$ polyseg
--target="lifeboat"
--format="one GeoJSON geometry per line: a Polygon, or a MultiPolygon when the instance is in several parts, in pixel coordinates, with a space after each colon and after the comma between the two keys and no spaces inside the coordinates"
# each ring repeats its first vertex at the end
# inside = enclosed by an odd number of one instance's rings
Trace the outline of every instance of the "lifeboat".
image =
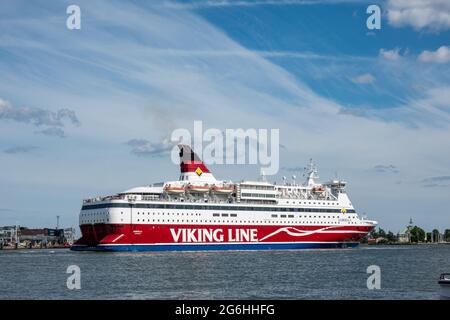
{"type": "Polygon", "coordinates": [[[177,194],[184,193],[185,191],[185,187],[183,186],[177,186],[167,185],[166,187],[165,185],[164,191],[168,193],[177,194]]]}
{"type": "Polygon", "coordinates": [[[209,192],[210,188],[207,184],[203,185],[195,185],[189,184],[186,189],[192,192],[203,193],[209,192]]]}
{"type": "Polygon", "coordinates": [[[211,188],[211,189],[214,193],[223,194],[228,194],[233,192],[234,190],[234,186],[232,185],[216,185],[211,188]]]}

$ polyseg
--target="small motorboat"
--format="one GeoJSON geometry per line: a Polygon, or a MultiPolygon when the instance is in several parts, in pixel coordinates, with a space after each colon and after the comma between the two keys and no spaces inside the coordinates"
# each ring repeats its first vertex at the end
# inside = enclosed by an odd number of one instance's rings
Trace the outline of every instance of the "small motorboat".
{"type": "Polygon", "coordinates": [[[446,299],[450,299],[450,273],[442,273],[438,282],[440,286],[440,294],[441,298],[446,299]]]}

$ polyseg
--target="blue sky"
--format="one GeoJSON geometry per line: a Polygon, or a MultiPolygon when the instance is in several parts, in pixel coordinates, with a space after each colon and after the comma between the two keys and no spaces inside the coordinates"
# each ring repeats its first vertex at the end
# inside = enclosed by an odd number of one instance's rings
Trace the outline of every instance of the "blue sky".
{"type": "MultiPolygon", "coordinates": [[[[17,223],[30,226],[52,226],[58,214],[65,226],[76,226],[82,198],[118,192],[133,186],[176,178],[179,170],[167,156],[165,141],[173,130],[181,127],[192,128],[193,120],[203,120],[205,128],[279,128],[282,147],[280,160],[282,169],[272,181],[291,174],[313,157],[318,164],[323,181],[337,173],[349,182],[348,191],[358,211],[378,220],[383,228],[399,231],[411,218],[426,229],[450,227],[450,121],[450,7],[446,1],[372,1],[382,8],[382,30],[368,30],[366,26],[368,1],[217,1],[198,0],[189,2],[163,1],[77,1],[82,13],[82,30],[67,30],[66,25],[66,8],[73,1],[3,1],[0,17],[0,225],[17,223]],[[141,140],[140,148],[129,141],[141,140]]],[[[218,179],[257,178],[257,166],[212,166],[218,179]]]]}

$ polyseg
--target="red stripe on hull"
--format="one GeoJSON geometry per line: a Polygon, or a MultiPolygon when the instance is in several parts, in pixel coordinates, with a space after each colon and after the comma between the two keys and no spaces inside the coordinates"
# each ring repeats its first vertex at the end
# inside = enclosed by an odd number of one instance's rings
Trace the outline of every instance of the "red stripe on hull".
{"type": "Polygon", "coordinates": [[[96,224],[79,226],[82,232],[82,238],[77,241],[77,245],[95,246],[100,244],[104,245],[135,244],[160,244],[213,243],[283,243],[288,242],[292,243],[303,242],[357,242],[374,228],[370,226],[314,226],[292,225],[178,225],[128,224],[96,224]]]}

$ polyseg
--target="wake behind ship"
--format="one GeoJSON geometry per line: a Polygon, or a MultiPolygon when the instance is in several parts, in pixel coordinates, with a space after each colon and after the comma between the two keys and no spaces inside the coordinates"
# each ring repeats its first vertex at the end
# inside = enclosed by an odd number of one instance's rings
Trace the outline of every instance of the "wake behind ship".
{"type": "Polygon", "coordinates": [[[344,248],[357,246],[360,240],[376,226],[376,222],[359,218],[345,191],[345,181],[333,180],[323,184],[316,182],[317,172],[312,162],[305,172],[306,180],[304,184],[286,183],[279,185],[269,183],[265,181],[243,181],[238,183],[217,180],[189,146],[179,145],[181,174],[179,180],[133,188],[115,195],[84,200],[79,219],[82,236],[70,249],[80,251],[90,250],[97,251],[232,250],[265,250],[319,248],[344,248]]]}

